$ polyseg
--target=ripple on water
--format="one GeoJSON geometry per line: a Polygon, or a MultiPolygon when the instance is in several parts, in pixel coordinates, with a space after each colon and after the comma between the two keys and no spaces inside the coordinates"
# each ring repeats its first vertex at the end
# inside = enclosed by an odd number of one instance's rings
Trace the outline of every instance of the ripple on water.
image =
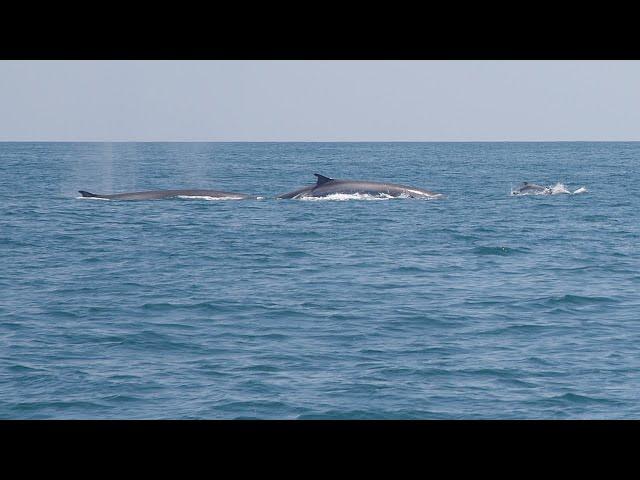
{"type": "Polygon", "coordinates": [[[640,195],[636,195],[640,143],[121,143],[0,143],[3,169],[0,181],[0,247],[0,418],[639,418],[640,358],[636,353],[640,330],[639,271],[640,195]],[[305,184],[311,167],[335,176],[389,180],[443,192],[448,197],[438,201],[277,201],[271,197],[305,184]],[[176,185],[249,192],[267,198],[240,202],[184,201],[133,202],[75,201],[78,189],[112,192],[172,187],[176,185]],[[586,186],[592,195],[511,198],[508,186],[524,180],[586,186]]]}
{"type": "Polygon", "coordinates": [[[514,247],[498,246],[477,246],[471,252],[477,255],[492,255],[507,256],[520,254],[529,252],[529,249],[521,247],[519,248],[514,247]]]}
{"type": "Polygon", "coordinates": [[[617,299],[610,297],[564,294],[566,295],[549,297],[541,300],[548,305],[578,305],[601,304],[609,304],[618,303],[617,299]]]}

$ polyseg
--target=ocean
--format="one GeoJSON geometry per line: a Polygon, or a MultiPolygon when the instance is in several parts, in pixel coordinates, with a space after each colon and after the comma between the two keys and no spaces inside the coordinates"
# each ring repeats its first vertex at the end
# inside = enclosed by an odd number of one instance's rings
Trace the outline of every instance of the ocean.
{"type": "Polygon", "coordinates": [[[640,232],[640,143],[0,143],[0,418],[9,419],[543,419],[640,418],[640,254],[637,249],[640,232]],[[273,199],[277,195],[315,182],[314,172],[333,177],[401,183],[445,194],[439,200],[343,198],[315,201],[273,199]],[[78,190],[111,193],[167,188],[210,188],[263,196],[257,200],[227,201],[184,199],[131,202],[79,199],[78,190]],[[523,180],[571,192],[554,195],[510,195],[523,180]]]}

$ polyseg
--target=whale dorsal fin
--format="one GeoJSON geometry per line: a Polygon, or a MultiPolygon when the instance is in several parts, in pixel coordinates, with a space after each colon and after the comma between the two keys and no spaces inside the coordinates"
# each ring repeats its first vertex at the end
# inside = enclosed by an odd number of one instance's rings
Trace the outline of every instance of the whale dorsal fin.
{"type": "Polygon", "coordinates": [[[316,173],[314,174],[317,178],[317,186],[323,185],[323,184],[333,180],[335,179],[333,179],[316,173]]]}

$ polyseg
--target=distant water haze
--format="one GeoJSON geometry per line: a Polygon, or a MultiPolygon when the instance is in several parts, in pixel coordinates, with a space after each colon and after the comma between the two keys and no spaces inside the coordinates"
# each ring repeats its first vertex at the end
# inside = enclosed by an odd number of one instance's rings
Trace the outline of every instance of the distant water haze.
{"type": "Polygon", "coordinates": [[[0,141],[507,141],[640,140],[640,62],[636,61],[0,61],[0,141]]]}

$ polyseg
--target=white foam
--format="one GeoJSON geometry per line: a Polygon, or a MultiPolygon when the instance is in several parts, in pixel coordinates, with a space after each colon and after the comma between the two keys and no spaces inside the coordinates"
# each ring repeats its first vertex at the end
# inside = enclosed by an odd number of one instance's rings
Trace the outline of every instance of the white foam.
{"type": "MultiPolygon", "coordinates": [[[[350,200],[369,201],[390,200],[397,199],[416,198],[407,193],[403,193],[399,195],[394,196],[384,193],[375,194],[375,195],[363,193],[343,194],[345,193],[336,193],[320,197],[306,196],[303,194],[293,198],[306,201],[346,201],[350,200]]],[[[416,193],[421,195],[420,199],[433,199],[442,197],[442,194],[437,194],[429,196],[425,196],[422,192],[410,190],[406,192],[416,193]]]]}
{"type": "Polygon", "coordinates": [[[297,197],[301,200],[306,201],[337,201],[360,200],[387,200],[395,198],[390,195],[385,194],[375,195],[355,193],[353,194],[345,194],[337,193],[319,197],[309,196],[305,196],[297,197]]]}
{"type": "Polygon", "coordinates": [[[559,182],[557,184],[552,187],[550,187],[552,196],[553,195],[560,194],[570,194],[571,192],[566,188],[564,184],[563,184],[559,182]]]}
{"type": "Polygon", "coordinates": [[[554,185],[550,187],[546,187],[545,190],[534,190],[522,192],[518,190],[511,189],[511,195],[547,195],[570,194],[579,194],[588,192],[585,186],[571,192],[563,183],[559,182],[554,185]]]}
{"type": "Polygon", "coordinates": [[[203,196],[178,195],[177,198],[184,199],[206,200],[207,201],[230,200],[239,200],[243,198],[244,197],[232,196],[219,197],[203,196]]]}
{"type": "Polygon", "coordinates": [[[552,194],[573,194],[571,195],[578,194],[586,193],[588,192],[587,188],[583,186],[572,192],[567,189],[565,185],[561,183],[557,183],[553,188],[552,186],[552,194]]]}
{"type": "MultiPolygon", "coordinates": [[[[430,194],[423,192],[415,190],[410,189],[406,189],[406,191],[417,195],[419,199],[435,199],[444,197],[444,195],[439,193],[430,194]]],[[[401,198],[405,198],[407,197],[411,198],[415,198],[417,197],[405,196],[404,194],[399,197],[401,198]]]]}

